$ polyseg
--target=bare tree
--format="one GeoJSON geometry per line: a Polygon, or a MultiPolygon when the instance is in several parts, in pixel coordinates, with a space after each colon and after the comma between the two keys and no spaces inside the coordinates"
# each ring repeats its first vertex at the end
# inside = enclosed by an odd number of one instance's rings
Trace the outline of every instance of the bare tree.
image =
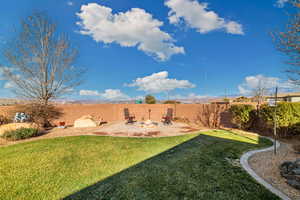
{"type": "Polygon", "coordinates": [[[271,33],[272,36],[275,42],[277,49],[287,55],[288,59],[286,63],[292,66],[291,67],[291,68],[287,70],[288,71],[290,80],[296,84],[296,85],[300,85],[300,68],[299,70],[300,64],[300,0],[289,0],[290,4],[296,9],[289,14],[290,19],[287,25],[286,26],[286,30],[282,32],[280,31],[275,32],[271,33]]]}
{"type": "Polygon", "coordinates": [[[210,128],[220,128],[221,124],[221,114],[227,109],[227,105],[213,104],[202,104],[198,111],[196,118],[196,123],[198,123],[202,126],[210,128]]]}
{"type": "Polygon", "coordinates": [[[35,13],[21,21],[21,31],[11,43],[4,49],[3,54],[9,64],[9,68],[2,66],[3,75],[13,84],[13,91],[19,96],[28,99],[37,101],[42,104],[47,105],[50,100],[60,97],[73,91],[73,88],[79,85],[82,81],[81,77],[84,70],[73,66],[73,64],[78,54],[77,49],[72,46],[65,34],[57,34],[57,29],[55,24],[50,21],[45,13],[35,13]]]}
{"type": "Polygon", "coordinates": [[[266,87],[266,83],[264,83],[264,81],[260,79],[256,87],[257,88],[252,89],[252,92],[253,96],[257,103],[257,109],[259,109],[261,105],[264,102],[265,98],[266,94],[267,96],[268,89],[266,87]]]}

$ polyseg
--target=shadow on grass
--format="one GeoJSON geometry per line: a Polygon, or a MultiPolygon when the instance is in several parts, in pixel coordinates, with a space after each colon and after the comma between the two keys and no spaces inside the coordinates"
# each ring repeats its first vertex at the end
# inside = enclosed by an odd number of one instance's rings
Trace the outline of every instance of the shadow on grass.
{"type": "Polygon", "coordinates": [[[256,199],[271,200],[278,198],[257,183],[240,167],[234,166],[224,158],[235,159],[240,157],[242,153],[251,149],[260,148],[271,144],[263,139],[258,141],[258,144],[254,144],[216,137],[212,135],[200,135],[171,149],[138,164],[79,191],[64,198],[66,200],[71,200],[86,199],[84,200],[99,199],[103,200],[110,199],[140,199],[144,200],[151,199],[202,199],[209,200],[218,199],[235,200],[247,199],[251,200],[256,199]]]}

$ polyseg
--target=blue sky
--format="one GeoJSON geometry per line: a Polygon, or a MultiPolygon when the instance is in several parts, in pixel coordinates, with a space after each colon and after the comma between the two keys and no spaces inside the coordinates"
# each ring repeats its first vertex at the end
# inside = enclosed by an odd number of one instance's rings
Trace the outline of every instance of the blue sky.
{"type": "MultiPolygon", "coordinates": [[[[8,0],[4,0],[0,9],[0,50],[10,40],[14,37],[14,29],[18,29],[20,20],[35,11],[45,11],[53,21],[58,24],[59,31],[67,33],[73,42],[80,50],[80,55],[73,65],[86,67],[88,71],[85,75],[85,83],[76,89],[71,98],[89,99],[88,98],[111,100],[135,98],[147,94],[153,94],[159,98],[166,98],[167,93],[172,97],[200,98],[204,96],[221,96],[225,94],[248,94],[258,81],[262,80],[271,87],[277,84],[285,88],[290,86],[286,78],[284,61],[285,57],[275,50],[269,32],[283,28],[288,19],[286,13],[289,9],[282,0],[278,4],[277,0],[245,0],[241,1],[231,0],[164,0],[157,1],[141,0],[70,0],[8,0]]],[[[8,81],[1,80],[1,97],[12,97],[8,81]]],[[[1,64],[6,64],[1,57],[1,64]]]]}

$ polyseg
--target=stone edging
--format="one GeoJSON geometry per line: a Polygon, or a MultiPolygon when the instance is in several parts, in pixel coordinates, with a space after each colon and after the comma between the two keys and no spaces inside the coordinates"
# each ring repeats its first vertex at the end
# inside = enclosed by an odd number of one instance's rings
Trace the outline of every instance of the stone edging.
{"type": "MultiPolygon", "coordinates": [[[[284,200],[291,200],[287,195],[275,188],[270,184],[264,180],[264,179],[257,175],[254,171],[250,166],[248,160],[255,154],[261,152],[270,151],[274,149],[274,145],[275,141],[272,139],[268,137],[264,137],[262,138],[266,138],[272,141],[273,142],[273,146],[263,149],[250,151],[243,154],[241,158],[240,157],[240,162],[243,168],[258,182],[273,193],[277,195],[279,197],[284,200]]],[[[277,150],[280,146],[280,144],[277,140],[276,144],[277,150]]]]}

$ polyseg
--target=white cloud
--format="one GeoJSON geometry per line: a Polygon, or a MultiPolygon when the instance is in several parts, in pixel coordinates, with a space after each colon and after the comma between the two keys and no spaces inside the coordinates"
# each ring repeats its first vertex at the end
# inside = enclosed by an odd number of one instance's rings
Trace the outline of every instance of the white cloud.
{"type": "Polygon", "coordinates": [[[196,86],[187,80],[168,79],[168,73],[167,71],[163,71],[161,72],[151,74],[153,75],[142,77],[143,78],[138,78],[135,80],[130,84],[126,84],[127,86],[132,87],[138,87],[138,90],[153,93],[157,93],[169,91],[179,88],[183,89],[188,88],[193,88],[196,86]]]}
{"type": "Polygon", "coordinates": [[[169,22],[172,24],[178,24],[181,22],[185,22],[189,27],[197,29],[197,31],[204,34],[214,30],[223,29],[228,33],[233,34],[243,35],[244,34],[243,30],[242,25],[234,21],[228,21],[223,18],[219,17],[217,13],[208,10],[208,3],[200,3],[196,0],[167,0],[164,4],[172,10],[169,13],[169,22]]]}
{"type": "Polygon", "coordinates": [[[79,94],[82,96],[98,96],[101,94],[97,91],[93,90],[80,90],[79,94]]]}
{"type": "Polygon", "coordinates": [[[11,67],[1,66],[0,69],[0,80],[6,80],[8,79],[4,76],[4,72],[6,71],[10,71],[12,72],[16,71],[16,69],[11,67]]]}
{"type": "Polygon", "coordinates": [[[280,8],[283,8],[288,1],[289,3],[289,0],[277,0],[276,4],[274,5],[280,8]]]}
{"type": "Polygon", "coordinates": [[[15,87],[13,86],[15,86],[12,82],[8,81],[4,84],[4,88],[6,89],[10,89],[15,87]]]}
{"type": "Polygon", "coordinates": [[[251,94],[252,91],[250,89],[246,89],[249,88],[247,86],[243,84],[244,85],[239,85],[238,88],[240,94],[245,95],[251,94]]]}
{"type": "Polygon", "coordinates": [[[101,96],[105,99],[110,100],[130,100],[130,97],[120,91],[121,90],[115,89],[117,90],[112,89],[109,89],[105,90],[105,92],[99,95],[101,96]]]}
{"type": "Polygon", "coordinates": [[[192,100],[199,100],[203,99],[212,98],[212,96],[206,95],[198,95],[194,93],[191,93],[187,95],[173,95],[169,97],[172,99],[177,99],[192,100]]]}
{"type": "MultiPolygon", "coordinates": [[[[8,80],[7,77],[4,76],[4,72],[6,71],[15,72],[18,70],[15,68],[10,67],[2,66],[0,68],[0,81],[5,81],[4,85],[3,86],[4,89],[10,89],[15,87],[14,83],[8,80]]],[[[20,78],[20,75],[19,74],[15,74],[16,77],[19,78],[20,78]]]]}
{"type": "Polygon", "coordinates": [[[67,4],[69,6],[73,6],[75,4],[71,1],[68,1],[67,4]]]}
{"type": "Polygon", "coordinates": [[[127,95],[121,92],[120,90],[116,89],[108,89],[101,93],[96,90],[80,90],[79,94],[82,96],[97,96],[103,99],[112,101],[119,100],[117,101],[126,100],[130,100],[131,98],[127,95]]]}
{"type": "Polygon", "coordinates": [[[147,13],[145,10],[138,8],[133,8],[126,12],[120,12],[113,15],[112,9],[95,3],[90,3],[81,7],[81,12],[77,13],[77,16],[82,20],[76,23],[81,27],[80,33],[84,35],[88,35],[98,42],[102,42],[105,44],[116,43],[123,47],[136,47],[147,54],[155,56],[158,60],[164,61],[168,60],[172,55],[185,53],[184,48],[174,45],[174,39],[167,33],[162,31],[160,28],[164,23],[153,18],[151,14],[147,13]]]}
{"type": "Polygon", "coordinates": [[[253,90],[259,88],[257,87],[262,87],[266,89],[267,90],[271,90],[275,88],[277,86],[282,90],[291,90],[296,89],[296,86],[290,81],[289,80],[285,81],[280,79],[276,77],[268,77],[258,74],[260,75],[252,76],[248,76],[246,77],[244,82],[238,86],[238,87],[240,94],[245,95],[250,95],[253,90]]]}

